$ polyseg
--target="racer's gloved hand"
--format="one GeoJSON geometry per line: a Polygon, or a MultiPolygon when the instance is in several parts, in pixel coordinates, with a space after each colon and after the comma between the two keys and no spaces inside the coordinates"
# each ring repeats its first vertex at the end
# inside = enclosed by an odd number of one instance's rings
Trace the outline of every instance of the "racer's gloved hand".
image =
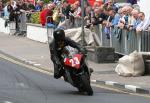
{"type": "Polygon", "coordinates": [[[84,56],[87,56],[87,50],[85,48],[81,48],[80,51],[84,56]]]}

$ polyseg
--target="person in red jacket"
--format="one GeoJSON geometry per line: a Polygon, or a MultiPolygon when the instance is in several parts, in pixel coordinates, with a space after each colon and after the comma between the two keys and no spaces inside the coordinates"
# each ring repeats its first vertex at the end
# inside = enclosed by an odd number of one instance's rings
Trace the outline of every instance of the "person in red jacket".
{"type": "Polygon", "coordinates": [[[53,10],[55,6],[55,4],[51,3],[53,4],[48,4],[46,8],[43,10],[42,11],[40,14],[40,24],[41,22],[42,26],[45,26],[46,22],[46,20],[47,18],[47,24],[48,23],[53,23],[53,18],[52,17],[48,18],[48,20],[47,17],[48,16],[52,16],[53,14],[53,10]]]}
{"type": "Polygon", "coordinates": [[[40,23],[43,25],[41,26],[45,26],[46,20],[46,18],[45,17],[48,10],[47,6],[46,8],[41,11],[40,16],[40,23]]]}

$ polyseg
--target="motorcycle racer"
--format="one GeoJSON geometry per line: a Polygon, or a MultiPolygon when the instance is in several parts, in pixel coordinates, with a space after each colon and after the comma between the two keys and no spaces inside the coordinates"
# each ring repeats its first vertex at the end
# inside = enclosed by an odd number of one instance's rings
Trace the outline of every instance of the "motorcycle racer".
{"type": "Polygon", "coordinates": [[[53,35],[54,39],[53,40],[49,45],[51,57],[52,62],[53,60],[54,68],[54,78],[58,79],[59,78],[63,75],[64,71],[63,70],[63,61],[61,57],[62,52],[64,47],[66,46],[70,46],[77,49],[77,50],[83,54],[87,54],[87,53],[86,49],[79,44],[67,37],[65,37],[65,33],[63,29],[59,29],[59,28],[55,30],[54,29],[53,35]]]}

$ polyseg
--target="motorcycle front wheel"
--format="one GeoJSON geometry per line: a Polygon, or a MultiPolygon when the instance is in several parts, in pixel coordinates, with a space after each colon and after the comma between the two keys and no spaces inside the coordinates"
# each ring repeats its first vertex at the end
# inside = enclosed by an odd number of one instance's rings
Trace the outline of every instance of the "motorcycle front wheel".
{"type": "Polygon", "coordinates": [[[93,94],[93,90],[90,84],[90,80],[87,75],[83,74],[85,75],[81,75],[80,79],[81,78],[82,87],[80,89],[79,87],[79,92],[82,91],[88,92],[86,93],[90,96],[94,95],[93,94]]]}

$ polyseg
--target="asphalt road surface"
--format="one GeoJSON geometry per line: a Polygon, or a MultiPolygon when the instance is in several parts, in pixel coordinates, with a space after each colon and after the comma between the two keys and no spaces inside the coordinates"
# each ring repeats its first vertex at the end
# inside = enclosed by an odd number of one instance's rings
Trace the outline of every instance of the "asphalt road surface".
{"type": "Polygon", "coordinates": [[[84,94],[80,94],[77,90],[77,89],[73,87],[69,84],[65,82],[61,79],[57,80],[53,78],[54,77],[47,74],[35,71],[23,66],[15,64],[9,61],[0,58],[0,103],[150,103],[150,98],[143,97],[139,96],[122,93],[117,92],[96,87],[92,87],[94,91],[94,95],[92,96],[87,96],[84,94]]]}

